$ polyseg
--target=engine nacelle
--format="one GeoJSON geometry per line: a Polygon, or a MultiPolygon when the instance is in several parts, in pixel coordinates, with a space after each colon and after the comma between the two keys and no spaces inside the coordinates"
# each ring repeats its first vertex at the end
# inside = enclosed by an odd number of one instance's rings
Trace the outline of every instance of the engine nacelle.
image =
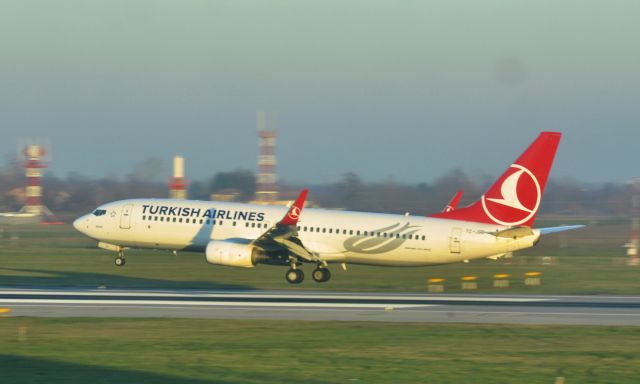
{"type": "Polygon", "coordinates": [[[256,265],[261,253],[261,251],[250,245],[224,241],[210,241],[205,250],[207,262],[213,264],[237,267],[251,268],[256,265]]]}

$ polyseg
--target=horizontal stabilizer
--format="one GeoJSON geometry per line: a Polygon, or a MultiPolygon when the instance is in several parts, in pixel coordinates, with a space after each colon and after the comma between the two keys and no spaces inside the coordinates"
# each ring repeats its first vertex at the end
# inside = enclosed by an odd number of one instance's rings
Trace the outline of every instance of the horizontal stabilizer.
{"type": "Polygon", "coordinates": [[[562,226],[554,227],[540,228],[538,229],[542,235],[543,235],[560,232],[577,229],[584,227],[586,226],[584,225],[572,225],[568,226],[562,226]]]}
{"type": "Polygon", "coordinates": [[[512,238],[514,239],[534,235],[534,233],[531,228],[527,227],[515,227],[496,232],[493,234],[497,237],[508,238],[512,238]]]}

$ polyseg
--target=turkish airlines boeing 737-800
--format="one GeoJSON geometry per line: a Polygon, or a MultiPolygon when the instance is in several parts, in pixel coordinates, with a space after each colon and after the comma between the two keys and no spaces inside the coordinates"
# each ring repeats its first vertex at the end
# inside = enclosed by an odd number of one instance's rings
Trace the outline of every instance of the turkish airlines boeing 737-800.
{"type": "Polygon", "coordinates": [[[305,189],[290,207],[252,205],[236,203],[162,199],[132,199],[105,204],[73,222],[76,229],[99,242],[99,247],[117,252],[116,265],[124,265],[123,251],[130,247],[204,252],[208,263],[239,267],[254,267],[258,264],[289,266],[286,277],[289,283],[300,283],[305,278],[300,266],[308,262],[317,265],[311,277],[318,282],[327,282],[330,277],[328,263],[345,263],[389,266],[421,266],[459,262],[473,259],[498,257],[506,253],[534,246],[543,234],[578,228],[574,226],[532,229],[561,134],[552,132],[543,132],[478,201],[467,207],[455,209],[456,197],[451,208],[430,217],[311,209],[303,209],[307,193],[305,189]]]}

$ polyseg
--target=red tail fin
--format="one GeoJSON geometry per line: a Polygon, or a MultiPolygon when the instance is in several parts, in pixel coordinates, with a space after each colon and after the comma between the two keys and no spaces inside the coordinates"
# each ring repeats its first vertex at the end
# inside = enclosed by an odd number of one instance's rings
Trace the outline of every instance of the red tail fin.
{"type": "Polygon", "coordinates": [[[532,226],[534,222],[540,204],[547,180],[562,133],[552,132],[542,132],[539,136],[529,147],[503,174],[478,201],[467,207],[434,215],[433,217],[504,225],[509,226],[532,226]]]}

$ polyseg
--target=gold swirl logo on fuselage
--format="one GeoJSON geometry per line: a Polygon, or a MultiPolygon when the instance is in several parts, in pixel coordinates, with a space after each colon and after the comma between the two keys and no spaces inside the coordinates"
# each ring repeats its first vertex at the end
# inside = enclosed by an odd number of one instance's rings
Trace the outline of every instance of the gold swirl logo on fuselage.
{"type": "Polygon", "coordinates": [[[364,254],[378,254],[392,251],[398,248],[407,240],[408,236],[417,232],[420,228],[419,226],[411,225],[407,223],[401,226],[400,222],[388,227],[366,231],[370,235],[358,235],[350,237],[344,241],[343,245],[346,251],[349,252],[364,254]]]}

